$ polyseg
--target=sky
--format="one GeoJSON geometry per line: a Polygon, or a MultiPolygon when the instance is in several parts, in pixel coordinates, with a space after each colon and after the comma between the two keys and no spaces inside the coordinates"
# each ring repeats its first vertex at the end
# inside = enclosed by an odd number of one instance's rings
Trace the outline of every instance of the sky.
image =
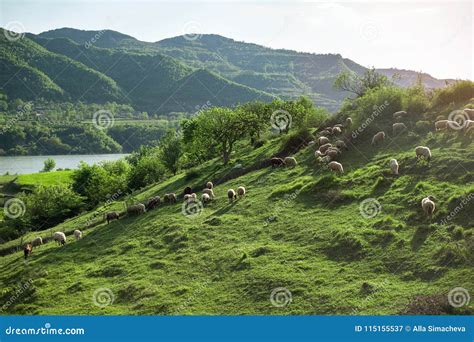
{"type": "Polygon", "coordinates": [[[27,1],[21,0],[0,0],[0,26],[14,30],[36,33],[63,27],[92,30],[111,29],[130,35],[140,40],[151,42],[188,33],[217,34],[240,41],[250,42],[270,47],[317,53],[338,53],[366,67],[386,68],[391,67],[426,72],[437,78],[474,79],[473,58],[473,1],[433,1],[318,1],[309,2],[291,1],[148,1],[144,0],[132,1],[101,0],[91,1],[64,0],[60,1],[46,0],[27,1]]]}

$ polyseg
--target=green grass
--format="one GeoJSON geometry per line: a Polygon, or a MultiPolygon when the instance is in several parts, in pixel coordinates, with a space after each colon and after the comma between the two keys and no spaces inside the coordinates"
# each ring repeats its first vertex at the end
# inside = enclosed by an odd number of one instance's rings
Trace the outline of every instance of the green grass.
{"type": "MultiPolygon", "coordinates": [[[[295,155],[300,164],[293,169],[269,168],[257,170],[215,186],[216,200],[203,208],[199,215],[190,217],[182,214],[182,203],[161,206],[139,217],[130,217],[84,230],[84,239],[77,241],[70,238],[63,248],[50,243],[34,250],[31,258],[24,264],[21,251],[0,258],[0,277],[4,290],[0,298],[3,303],[12,296],[18,285],[32,279],[31,285],[5,312],[9,314],[205,314],[397,314],[417,295],[445,294],[454,287],[464,287],[473,293],[474,276],[472,207],[471,202],[447,225],[439,223],[459,202],[460,198],[472,192],[474,150],[472,144],[453,140],[446,148],[440,135],[431,142],[433,158],[430,166],[415,162],[413,148],[426,140],[399,139],[397,143],[376,148],[359,146],[343,155],[344,175],[333,175],[313,158],[314,146],[307,147],[295,155]],[[292,303],[285,307],[273,307],[269,299],[272,289],[284,287],[292,293],[292,303]],[[360,202],[367,198],[376,198],[382,209],[374,218],[364,218],[360,213],[360,202]],[[437,209],[431,221],[423,215],[419,201],[429,193],[437,198],[437,209]],[[114,296],[114,303],[102,308],[93,304],[93,293],[100,288],[110,289],[114,296]],[[232,204],[226,198],[227,188],[247,187],[247,195],[232,204]],[[391,157],[399,159],[401,176],[395,177],[389,174],[388,161],[391,157]]],[[[143,201],[154,195],[173,191],[180,193],[187,184],[201,190],[207,180],[219,180],[232,170],[233,165],[226,167],[214,160],[195,168],[194,172],[180,174],[134,195],[134,201],[143,201]]],[[[259,149],[242,148],[232,159],[245,168],[277,152],[280,142],[278,138],[269,141],[259,149]]],[[[30,233],[22,239],[27,241],[37,235],[46,236],[57,230],[68,231],[83,227],[92,213],[87,213],[44,232],[30,233]]],[[[112,203],[108,210],[123,210],[123,203],[112,203]]],[[[0,246],[19,244],[18,240],[0,246]]],[[[467,310],[473,310],[472,300],[467,310]]]]}

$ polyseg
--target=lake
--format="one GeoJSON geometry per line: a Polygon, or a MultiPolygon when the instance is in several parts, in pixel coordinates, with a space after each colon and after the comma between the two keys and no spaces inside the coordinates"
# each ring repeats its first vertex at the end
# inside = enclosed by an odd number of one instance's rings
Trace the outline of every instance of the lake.
{"type": "Polygon", "coordinates": [[[56,163],[56,168],[68,168],[72,169],[77,168],[81,160],[89,164],[94,164],[103,161],[112,161],[120,159],[128,155],[129,154],[97,154],[95,155],[55,155],[47,156],[49,155],[41,156],[4,156],[0,157],[0,176],[8,172],[11,174],[28,174],[38,172],[43,169],[44,161],[49,158],[53,158],[56,163]]]}

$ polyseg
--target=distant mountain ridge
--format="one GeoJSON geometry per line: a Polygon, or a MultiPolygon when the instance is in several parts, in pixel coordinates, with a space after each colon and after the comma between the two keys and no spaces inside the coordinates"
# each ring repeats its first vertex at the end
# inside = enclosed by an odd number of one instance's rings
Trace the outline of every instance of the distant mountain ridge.
{"type": "MultiPolygon", "coordinates": [[[[209,102],[215,105],[229,106],[253,100],[269,101],[275,98],[289,99],[304,95],[309,97],[318,105],[335,111],[348,93],[333,89],[333,83],[338,74],[344,70],[361,74],[366,68],[338,54],[314,54],[281,49],[273,49],[251,43],[239,42],[232,39],[212,34],[193,37],[179,36],[155,42],[142,42],[131,36],[110,30],[88,31],[66,28],[45,31],[37,35],[28,34],[21,41],[9,42],[4,39],[0,40],[1,61],[6,60],[2,66],[2,79],[6,82],[20,69],[27,79],[31,78],[38,89],[45,88],[49,97],[96,102],[112,101],[130,103],[137,109],[165,113],[175,111],[190,111],[209,102]],[[44,58],[29,59],[17,51],[28,50],[42,51],[41,56],[48,59],[50,63],[39,63],[44,58]],[[56,80],[54,71],[60,68],[59,64],[70,65],[61,79],[56,80]],[[95,77],[92,90],[82,89],[87,80],[95,77]],[[58,65],[51,69],[51,63],[58,65]],[[79,97],[81,91],[86,93],[79,97]]],[[[420,77],[428,88],[443,87],[454,80],[439,80],[429,75],[407,70],[389,69],[378,69],[379,72],[389,77],[397,73],[396,84],[407,87],[420,77]]],[[[22,81],[16,81],[3,88],[9,97],[32,97],[22,90],[22,81]]]]}

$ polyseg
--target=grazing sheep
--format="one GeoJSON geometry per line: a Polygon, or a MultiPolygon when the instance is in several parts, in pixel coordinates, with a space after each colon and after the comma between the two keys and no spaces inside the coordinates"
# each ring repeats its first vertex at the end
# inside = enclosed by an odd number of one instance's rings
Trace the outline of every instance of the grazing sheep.
{"type": "Polygon", "coordinates": [[[346,118],[345,122],[345,126],[348,127],[350,127],[352,124],[353,123],[352,118],[348,117],[349,118],[346,118]]]}
{"type": "Polygon", "coordinates": [[[213,190],[214,189],[207,188],[202,190],[203,194],[208,194],[212,200],[213,198],[214,200],[215,196],[213,190]]]}
{"type": "Polygon", "coordinates": [[[241,197],[245,196],[246,191],[245,187],[241,186],[240,185],[237,189],[237,193],[239,197],[241,197]]]}
{"type": "Polygon", "coordinates": [[[393,135],[397,135],[398,133],[402,132],[407,129],[407,126],[403,123],[394,123],[392,126],[393,131],[393,135]]]}
{"type": "Polygon", "coordinates": [[[332,127],[337,127],[341,128],[342,131],[343,125],[344,124],[336,124],[332,127]]]}
{"type": "Polygon", "coordinates": [[[417,161],[421,158],[422,158],[428,161],[429,162],[431,158],[431,152],[429,148],[424,146],[419,146],[415,148],[415,150],[417,161]]]}
{"type": "Polygon", "coordinates": [[[214,186],[212,182],[210,181],[209,180],[206,184],[206,188],[211,189],[213,189],[214,186]]]}
{"type": "Polygon", "coordinates": [[[427,197],[422,199],[421,203],[423,211],[430,217],[431,217],[436,207],[434,202],[435,198],[431,195],[427,197]]]}
{"type": "Polygon", "coordinates": [[[325,144],[319,147],[319,151],[322,153],[325,153],[331,146],[332,148],[332,144],[328,143],[325,144]]]}
{"type": "Polygon", "coordinates": [[[108,212],[110,213],[106,213],[106,219],[108,225],[109,223],[109,222],[115,219],[119,220],[119,213],[115,212],[108,212]]]}
{"type": "Polygon", "coordinates": [[[189,194],[193,193],[192,192],[192,188],[188,186],[188,188],[187,186],[184,190],[184,195],[189,194]]]}
{"type": "Polygon", "coordinates": [[[67,238],[66,240],[66,235],[62,232],[55,232],[53,235],[53,239],[59,244],[57,245],[62,245],[66,244],[67,238]]]}
{"type": "Polygon", "coordinates": [[[275,157],[274,157],[270,159],[270,164],[272,167],[285,165],[285,163],[283,159],[275,157]]]}
{"type": "Polygon", "coordinates": [[[394,113],[393,116],[394,119],[400,119],[406,116],[407,116],[407,112],[405,111],[398,111],[394,113]]]}
{"type": "Polygon", "coordinates": [[[201,197],[201,200],[203,203],[207,203],[211,201],[211,198],[209,194],[205,193],[203,193],[201,197]]]}
{"type": "Polygon", "coordinates": [[[193,193],[190,195],[192,199],[196,200],[197,198],[197,194],[195,193],[193,193]]]}
{"type": "Polygon", "coordinates": [[[331,131],[327,129],[325,129],[321,131],[320,134],[320,135],[325,136],[330,136],[332,133],[332,128],[331,131]]]}
{"type": "Polygon", "coordinates": [[[185,200],[183,201],[188,201],[189,199],[193,199],[192,198],[191,194],[185,194],[183,198],[185,200]]]}
{"type": "Polygon", "coordinates": [[[323,157],[324,155],[324,153],[320,152],[322,151],[316,150],[314,154],[316,158],[323,157]]]}
{"type": "Polygon", "coordinates": [[[447,129],[447,127],[449,120],[440,120],[435,122],[435,131],[438,131],[447,129]]]}
{"type": "Polygon", "coordinates": [[[82,232],[79,230],[74,230],[74,234],[73,232],[75,238],[77,239],[75,240],[78,240],[82,238],[82,232]]]}
{"type": "Polygon", "coordinates": [[[37,247],[43,244],[43,241],[41,237],[35,237],[37,238],[33,239],[31,243],[33,247],[37,247]]]}
{"type": "Polygon", "coordinates": [[[163,196],[163,202],[166,203],[176,203],[177,201],[177,197],[175,193],[168,193],[163,196]]]}
{"type": "Polygon", "coordinates": [[[342,140],[338,140],[335,142],[335,146],[340,149],[343,149],[348,150],[346,143],[342,140]]]}
{"type": "Polygon", "coordinates": [[[323,136],[319,138],[318,141],[319,146],[321,146],[325,144],[329,143],[329,139],[327,137],[323,136]]]}
{"type": "Polygon", "coordinates": [[[336,127],[336,126],[332,128],[332,134],[334,135],[343,133],[342,132],[342,131],[340,127],[336,127]]]}
{"type": "Polygon", "coordinates": [[[343,167],[341,163],[334,161],[330,161],[332,162],[329,162],[328,166],[332,171],[341,173],[345,172],[343,170],[343,167]]]}
{"type": "Polygon", "coordinates": [[[385,138],[385,133],[382,131],[381,131],[377,133],[373,136],[372,143],[372,145],[375,145],[379,143],[379,142],[383,142],[385,138]]]}
{"type": "Polygon", "coordinates": [[[235,199],[237,198],[236,192],[232,189],[229,189],[227,193],[229,201],[231,202],[235,199]]]}
{"type": "Polygon", "coordinates": [[[284,162],[286,166],[291,167],[295,167],[297,164],[297,162],[295,158],[293,157],[285,157],[284,162]]]}
{"type": "Polygon", "coordinates": [[[340,150],[339,150],[335,148],[331,148],[327,150],[325,155],[327,156],[330,161],[336,160],[339,156],[341,154],[340,150]]]}
{"type": "Polygon", "coordinates": [[[146,211],[145,205],[141,203],[137,203],[139,204],[132,205],[127,208],[127,213],[130,215],[139,215],[145,213],[146,211]]]}
{"type": "Polygon", "coordinates": [[[391,159],[389,163],[392,174],[397,175],[399,174],[399,165],[396,159],[391,159]]]}
{"type": "Polygon", "coordinates": [[[28,243],[24,246],[24,259],[26,260],[29,255],[31,255],[33,247],[32,244],[28,243]]]}
{"type": "Polygon", "coordinates": [[[156,196],[149,199],[146,205],[146,209],[149,210],[153,209],[158,206],[161,202],[161,200],[160,196],[156,196]]]}

